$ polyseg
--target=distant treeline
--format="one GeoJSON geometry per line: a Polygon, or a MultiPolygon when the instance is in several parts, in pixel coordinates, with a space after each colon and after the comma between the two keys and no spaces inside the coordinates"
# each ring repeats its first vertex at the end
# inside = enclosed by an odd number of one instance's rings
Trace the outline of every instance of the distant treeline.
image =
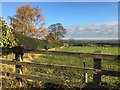
{"type": "Polygon", "coordinates": [[[73,39],[69,39],[67,40],[61,40],[61,42],[65,44],[65,43],[69,45],[76,46],[84,46],[91,45],[104,46],[120,46],[120,41],[116,40],[77,40],[73,39]]]}

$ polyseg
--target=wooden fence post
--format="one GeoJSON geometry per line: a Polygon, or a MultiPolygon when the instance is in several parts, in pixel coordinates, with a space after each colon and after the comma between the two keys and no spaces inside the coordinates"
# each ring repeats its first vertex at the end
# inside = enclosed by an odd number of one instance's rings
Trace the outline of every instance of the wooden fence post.
{"type": "Polygon", "coordinates": [[[87,80],[87,73],[85,71],[86,63],[84,61],[84,83],[85,83],[89,82],[87,80]]]}
{"type": "MultiPolygon", "coordinates": [[[[15,53],[15,60],[20,62],[21,60],[21,55],[19,53],[15,53]]],[[[19,65],[14,66],[16,67],[16,71],[15,69],[16,73],[21,74],[22,73],[21,68],[21,66],[19,65]]]]}
{"type": "MultiPolygon", "coordinates": [[[[93,77],[93,82],[95,85],[99,85],[101,81],[101,75],[99,74],[94,74],[93,77]]],[[[97,69],[101,69],[101,59],[99,58],[94,58],[94,68],[97,69]]],[[[102,52],[98,50],[94,52],[94,53],[98,54],[102,52]]]]}
{"type": "MultiPolygon", "coordinates": [[[[13,53],[15,53],[15,61],[17,61],[21,62],[22,60],[23,53],[23,49],[20,47],[18,46],[13,48],[13,53]]],[[[22,66],[20,65],[15,65],[15,72],[18,74],[22,74],[22,66]]],[[[22,80],[20,77],[16,77],[16,78],[19,82],[20,87],[22,86],[22,82],[21,84],[22,80]]]]}

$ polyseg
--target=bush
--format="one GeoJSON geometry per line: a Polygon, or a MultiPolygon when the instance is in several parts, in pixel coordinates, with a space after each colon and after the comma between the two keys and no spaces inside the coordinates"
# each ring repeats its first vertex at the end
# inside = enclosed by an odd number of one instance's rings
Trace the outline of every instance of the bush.
{"type": "Polygon", "coordinates": [[[21,46],[22,46],[27,49],[33,49],[34,50],[39,49],[43,49],[46,44],[45,40],[42,40],[34,38],[27,37],[27,36],[16,33],[14,33],[16,38],[18,42],[18,45],[21,46]]]}
{"type": "Polygon", "coordinates": [[[14,35],[11,28],[9,27],[8,26],[5,22],[5,20],[4,22],[0,16],[0,27],[2,30],[1,29],[0,33],[2,37],[2,40],[0,42],[0,46],[6,48],[4,47],[11,48],[13,47],[18,44],[16,43],[14,35]]]}
{"type": "Polygon", "coordinates": [[[16,33],[15,32],[15,36],[18,41],[20,47],[21,46],[22,46],[27,49],[31,49],[36,50],[45,49],[45,47],[50,48],[60,47],[62,44],[59,42],[49,42],[46,40],[41,40],[36,38],[32,38],[16,33]]]}

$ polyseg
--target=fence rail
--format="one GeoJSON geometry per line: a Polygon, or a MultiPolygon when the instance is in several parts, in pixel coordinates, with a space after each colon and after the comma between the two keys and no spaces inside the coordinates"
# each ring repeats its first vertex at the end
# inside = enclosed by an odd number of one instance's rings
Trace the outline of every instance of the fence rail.
{"type": "Polygon", "coordinates": [[[3,74],[1,75],[14,77],[21,78],[30,79],[40,81],[46,82],[50,82],[59,84],[63,84],[64,82],[65,81],[57,78],[51,78],[38,76],[30,75],[19,74],[15,73],[5,72],[0,72],[3,74]]]}
{"type": "MultiPolygon", "coordinates": [[[[74,52],[69,52],[57,51],[53,51],[39,50],[34,50],[26,49],[22,49],[24,50],[20,51],[20,54],[22,52],[23,53],[27,53],[40,54],[47,54],[58,55],[71,56],[77,56],[86,57],[97,58],[104,59],[115,60],[119,60],[120,59],[120,55],[115,55],[103,54],[99,54],[95,53],[97,54],[93,53],[88,53],[74,52]]],[[[12,52],[16,52],[11,48],[0,48],[1,51],[8,50],[12,52]]]]}
{"type": "Polygon", "coordinates": [[[67,70],[65,71],[70,70],[79,71],[83,74],[84,73],[95,74],[99,74],[109,76],[115,76],[120,77],[120,72],[116,71],[103,70],[99,69],[91,68],[82,67],[70,66],[62,65],[48,64],[43,64],[45,63],[41,64],[35,63],[31,62],[33,63],[29,62],[25,62],[13,61],[5,60],[1,60],[2,64],[8,64],[15,65],[26,66],[40,68],[57,69],[55,70],[67,70]]]}

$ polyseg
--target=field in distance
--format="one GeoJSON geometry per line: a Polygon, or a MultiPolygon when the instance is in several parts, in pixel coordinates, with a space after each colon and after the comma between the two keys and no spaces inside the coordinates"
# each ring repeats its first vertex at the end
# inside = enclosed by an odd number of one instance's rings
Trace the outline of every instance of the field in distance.
{"type": "Polygon", "coordinates": [[[120,47],[114,46],[69,46],[67,47],[59,48],[58,50],[62,51],[71,52],[79,52],[90,53],[94,53],[94,51],[99,50],[100,50],[102,54],[111,54],[115,55],[120,54],[118,52],[120,48],[120,47]]]}

